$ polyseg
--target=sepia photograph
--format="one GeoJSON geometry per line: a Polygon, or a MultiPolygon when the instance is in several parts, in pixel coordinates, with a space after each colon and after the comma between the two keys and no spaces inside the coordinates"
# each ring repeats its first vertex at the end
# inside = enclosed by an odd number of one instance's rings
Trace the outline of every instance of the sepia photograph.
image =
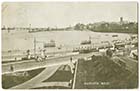
{"type": "Polygon", "coordinates": [[[1,5],[2,9],[1,10],[1,53],[1,76],[1,80],[2,88],[5,89],[15,90],[16,89],[22,90],[29,89],[33,90],[34,89],[138,89],[138,74],[139,76],[138,68],[138,21],[138,2],[127,1],[125,2],[99,2],[87,1],[83,2],[77,1],[66,2],[62,1],[56,2],[46,1],[48,2],[3,2],[1,5]]]}

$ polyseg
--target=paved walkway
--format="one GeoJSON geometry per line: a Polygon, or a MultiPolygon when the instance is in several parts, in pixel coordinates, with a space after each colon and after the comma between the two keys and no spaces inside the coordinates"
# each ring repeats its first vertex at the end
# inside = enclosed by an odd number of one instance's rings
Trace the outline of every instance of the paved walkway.
{"type": "Polygon", "coordinates": [[[11,88],[12,89],[26,89],[35,88],[36,85],[41,83],[43,80],[47,79],[54,74],[61,65],[55,65],[57,66],[50,67],[46,67],[46,69],[36,76],[30,80],[21,84],[11,88]]]}
{"type": "Polygon", "coordinates": [[[43,82],[45,83],[41,83],[33,86],[36,88],[42,87],[46,87],[47,85],[47,87],[52,86],[56,86],[65,87],[69,87],[68,84],[69,86],[69,82],[43,82]]]}

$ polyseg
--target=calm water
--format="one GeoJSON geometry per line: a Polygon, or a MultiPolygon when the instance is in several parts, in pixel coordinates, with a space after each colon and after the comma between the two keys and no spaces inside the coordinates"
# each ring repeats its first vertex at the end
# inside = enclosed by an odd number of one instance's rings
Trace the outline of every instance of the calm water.
{"type": "Polygon", "coordinates": [[[9,33],[6,31],[2,31],[2,51],[15,50],[22,50],[33,49],[34,43],[34,39],[35,37],[37,41],[40,41],[40,43],[37,43],[37,48],[42,48],[44,42],[49,42],[51,40],[55,40],[56,44],[56,46],[60,46],[61,45],[65,47],[66,48],[72,48],[72,47],[80,45],[80,42],[84,40],[88,40],[90,35],[92,38],[92,42],[94,43],[98,43],[102,41],[111,41],[115,39],[121,39],[121,40],[125,39],[129,39],[130,37],[130,35],[129,34],[113,33],[100,33],[88,31],[52,31],[32,33],[29,33],[25,31],[13,31],[9,33]],[[114,35],[116,34],[119,36],[117,37],[112,37],[112,35],[114,35]]]}

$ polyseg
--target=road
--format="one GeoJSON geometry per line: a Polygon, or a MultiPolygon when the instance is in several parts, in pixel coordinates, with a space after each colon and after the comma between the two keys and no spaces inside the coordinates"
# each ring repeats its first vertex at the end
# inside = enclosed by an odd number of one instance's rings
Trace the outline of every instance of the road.
{"type": "MultiPolygon", "coordinates": [[[[14,61],[16,59],[14,58],[19,59],[20,59],[24,57],[26,57],[27,54],[25,53],[6,53],[8,54],[3,53],[2,56],[2,62],[5,62],[11,60],[9,61],[14,61]]],[[[48,52],[44,55],[56,55],[60,54],[61,55],[73,52],[71,51],[60,51],[58,52],[48,52]]],[[[30,55],[35,55],[33,53],[30,55]]],[[[39,53],[37,54],[36,52],[36,55],[39,55],[39,53]]]]}
{"type": "Polygon", "coordinates": [[[40,62],[38,62],[34,60],[25,61],[19,62],[8,63],[2,64],[2,74],[9,73],[11,73],[21,71],[33,70],[34,69],[43,68],[49,66],[56,65],[54,64],[59,64],[60,62],[60,64],[64,62],[70,61],[71,56],[73,59],[73,60],[86,57],[92,56],[94,54],[95,55],[98,53],[87,53],[85,54],[80,54],[72,55],[57,57],[48,59],[44,61],[40,62]],[[11,64],[13,66],[14,70],[15,71],[11,71],[10,68],[11,64]]]}

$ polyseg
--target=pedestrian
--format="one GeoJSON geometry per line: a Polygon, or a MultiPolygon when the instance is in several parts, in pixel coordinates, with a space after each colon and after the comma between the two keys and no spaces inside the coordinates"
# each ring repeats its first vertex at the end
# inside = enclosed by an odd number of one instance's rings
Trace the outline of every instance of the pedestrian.
{"type": "Polygon", "coordinates": [[[45,51],[47,50],[42,50],[41,53],[41,58],[44,59],[45,59],[45,51]]]}
{"type": "Polygon", "coordinates": [[[30,59],[31,57],[30,50],[28,48],[27,53],[27,59],[30,59]]]}
{"type": "Polygon", "coordinates": [[[112,57],[113,53],[111,49],[109,47],[106,52],[106,55],[110,57],[112,57]]]}
{"type": "Polygon", "coordinates": [[[71,63],[72,61],[72,56],[70,59],[71,63]]]}
{"type": "Polygon", "coordinates": [[[42,61],[42,58],[39,56],[38,55],[36,59],[38,63],[39,62],[42,61]]]}
{"type": "Polygon", "coordinates": [[[13,73],[14,69],[13,64],[12,66],[11,64],[10,69],[13,73]]]}

